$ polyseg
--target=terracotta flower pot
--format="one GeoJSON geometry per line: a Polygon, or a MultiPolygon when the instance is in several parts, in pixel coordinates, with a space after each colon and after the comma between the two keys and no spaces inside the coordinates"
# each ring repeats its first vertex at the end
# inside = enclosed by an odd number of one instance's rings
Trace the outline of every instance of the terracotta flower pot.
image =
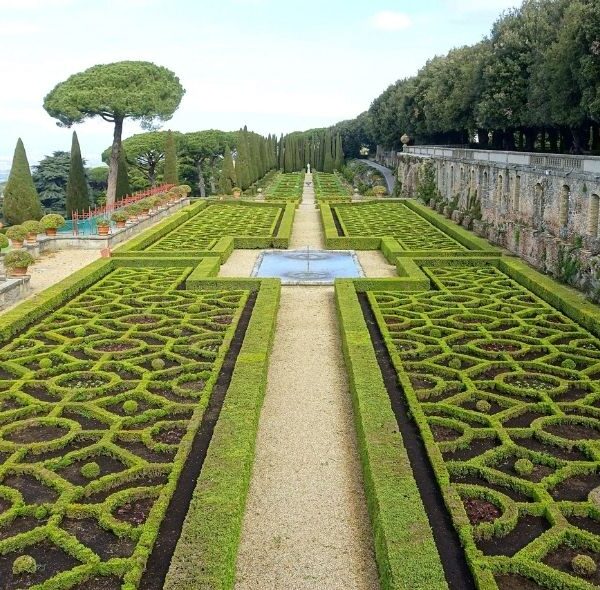
{"type": "Polygon", "coordinates": [[[49,237],[55,237],[57,234],[57,228],[46,228],[45,231],[45,235],[49,237]]]}
{"type": "Polygon", "coordinates": [[[16,249],[23,248],[23,241],[11,240],[11,245],[13,249],[16,249]]]}
{"type": "Polygon", "coordinates": [[[26,241],[27,244],[36,244],[37,242],[37,235],[32,233],[31,234],[27,234],[26,241]]]}
{"type": "Polygon", "coordinates": [[[120,221],[116,221],[116,228],[118,229],[125,228],[126,224],[126,220],[118,220],[120,221]]]}
{"type": "Polygon", "coordinates": [[[142,213],[144,216],[148,216],[149,214],[149,209],[144,209],[143,208],[142,213]]]}
{"type": "Polygon", "coordinates": [[[98,226],[98,234],[102,236],[105,236],[109,234],[110,228],[109,226],[98,226]]]}
{"type": "Polygon", "coordinates": [[[13,268],[8,271],[9,276],[14,277],[19,277],[26,276],[28,268],[29,267],[16,267],[18,268],[13,268]]]}

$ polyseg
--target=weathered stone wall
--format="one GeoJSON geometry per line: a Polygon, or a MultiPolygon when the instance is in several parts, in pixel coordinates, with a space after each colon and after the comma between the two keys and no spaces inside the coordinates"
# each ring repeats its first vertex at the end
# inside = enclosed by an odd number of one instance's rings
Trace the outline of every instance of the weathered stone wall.
{"type": "Polygon", "coordinates": [[[482,157],[486,152],[476,152],[474,158],[471,150],[446,150],[444,155],[419,154],[415,148],[409,148],[409,152],[398,155],[398,178],[402,181],[403,195],[411,197],[419,196],[419,184],[424,166],[434,166],[438,196],[428,204],[480,235],[518,255],[537,268],[581,289],[596,302],[600,299],[600,242],[599,235],[600,175],[583,169],[594,170],[600,166],[600,158],[579,159],[567,156],[541,156],[522,154],[512,159],[529,163],[495,162],[482,157]]]}

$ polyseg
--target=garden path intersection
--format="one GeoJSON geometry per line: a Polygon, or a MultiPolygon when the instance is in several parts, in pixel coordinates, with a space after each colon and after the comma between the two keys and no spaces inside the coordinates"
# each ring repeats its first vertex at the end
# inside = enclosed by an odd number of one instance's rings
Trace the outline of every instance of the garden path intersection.
{"type": "Polygon", "coordinates": [[[348,589],[485,590],[591,590],[600,586],[600,314],[596,306],[413,199],[353,200],[338,174],[272,173],[258,201],[199,199],[117,249],[0,316],[0,588],[45,590],[348,589]],[[282,284],[277,278],[257,276],[264,251],[319,253],[323,250],[355,251],[362,275],[325,284],[282,284]]]}

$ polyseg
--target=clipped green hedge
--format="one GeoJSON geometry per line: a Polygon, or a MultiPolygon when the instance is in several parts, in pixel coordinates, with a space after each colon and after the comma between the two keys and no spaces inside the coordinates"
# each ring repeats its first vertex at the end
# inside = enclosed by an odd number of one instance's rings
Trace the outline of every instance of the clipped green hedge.
{"type": "Polygon", "coordinates": [[[226,397],[171,564],[164,586],[164,590],[196,590],[203,588],[214,590],[224,590],[234,588],[236,560],[255,451],[255,444],[261,408],[266,389],[269,356],[273,339],[281,286],[278,280],[262,280],[255,306],[226,397]]]}
{"type": "Polygon", "coordinates": [[[440,590],[447,587],[443,570],[428,521],[396,422],[355,290],[352,280],[338,280],[336,284],[336,301],[341,330],[343,350],[349,376],[359,448],[369,512],[373,529],[376,556],[379,572],[381,588],[385,590],[413,589],[418,590],[440,590]]]}

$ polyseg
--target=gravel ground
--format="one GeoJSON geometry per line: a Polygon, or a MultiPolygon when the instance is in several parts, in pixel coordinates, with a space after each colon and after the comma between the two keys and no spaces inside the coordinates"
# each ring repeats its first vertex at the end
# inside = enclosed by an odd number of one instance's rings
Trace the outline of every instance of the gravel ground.
{"type": "Polygon", "coordinates": [[[305,179],[305,184],[302,201],[296,211],[290,245],[290,249],[299,249],[309,246],[316,249],[323,249],[324,245],[323,234],[319,210],[315,208],[315,201],[314,190],[312,184],[312,174],[306,174],[305,179]],[[309,181],[310,186],[305,185],[309,181]]]}
{"type": "Polygon", "coordinates": [[[100,257],[100,250],[62,250],[55,252],[49,252],[44,254],[37,259],[34,264],[29,267],[28,272],[31,275],[30,284],[31,289],[27,297],[24,298],[12,305],[3,309],[0,313],[3,313],[60,281],[94,261],[100,257]]]}
{"type": "Polygon", "coordinates": [[[379,249],[375,251],[356,251],[357,256],[365,274],[369,278],[397,277],[396,267],[389,264],[379,249]]]}
{"type": "Polygon", "coordinates": [[[221,267],[219,273],[219,277],[249,277],[253,269],[261,250],[234,250],[233,252],[226,262],[221,267]]]}
{"type": "Polygon", "coordinates": [[[375,589],[379,587],[354,430],[351,403],[341,350],[335,308],[333,287],[312,287],[301,286],[283,288],[275,340],[269,368],[267,393],[261,415],[253,475],[248,499],[238,560],[236,590],[324,590],[375,589]]]}

